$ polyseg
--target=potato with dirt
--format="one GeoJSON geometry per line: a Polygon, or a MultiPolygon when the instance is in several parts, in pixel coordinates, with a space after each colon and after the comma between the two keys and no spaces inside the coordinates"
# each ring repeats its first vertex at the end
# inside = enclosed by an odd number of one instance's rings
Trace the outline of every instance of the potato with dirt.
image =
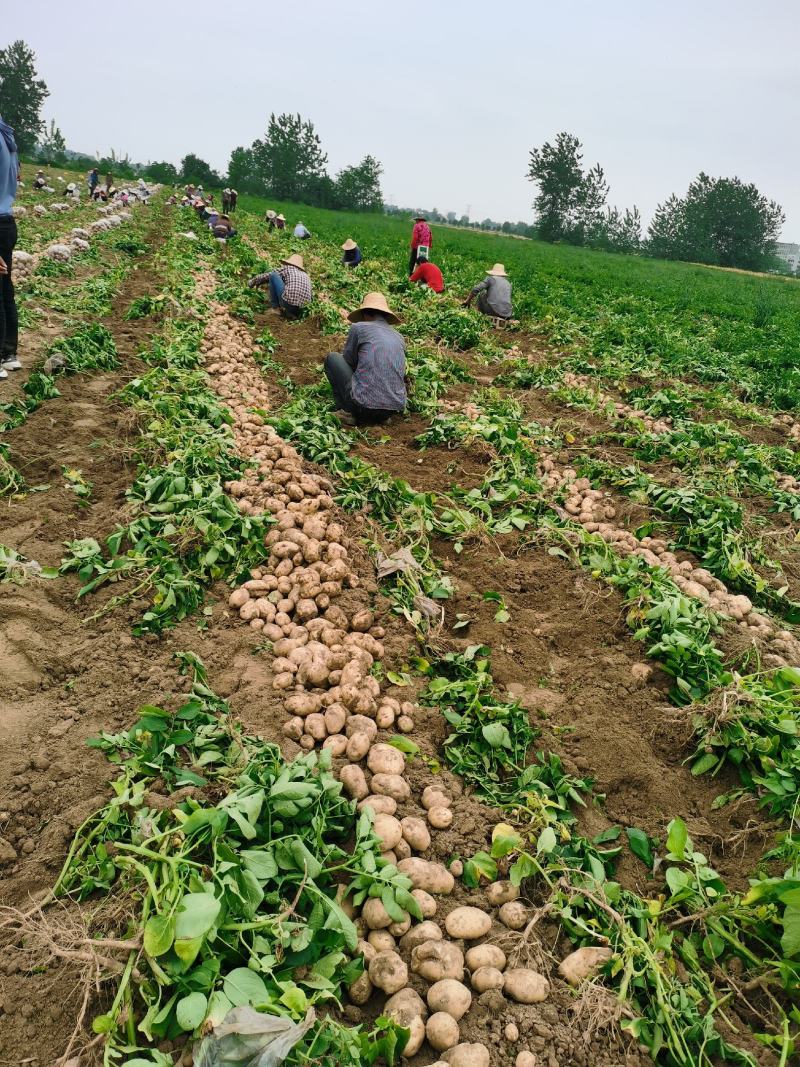
{"type": "Polygon", "coordinates": [[[488,934],[492,925],[491,917],[480,908],[468,906],[460,906],[451,911],[445,918],[445,928],[449,936],[455,939],[466,940],[475,940],[488,934]]]}
{"type": "Polygon", "coordinates": [[[469,1010],[472,1000],[472,996],[468,988],[460,981],[447,978],[438,981],[431,985],[427,994],[427,1004],[432,1012],[445,1012],[458,1022],[469,1010]]]}
{"type": "Polygon", "coordinates": [[[388,995],[396,993],[408,984],[408,968],[400,956],[395,951],[380,951],[370,962],[368,968],[369,977],[372,984],[388,995]]]}

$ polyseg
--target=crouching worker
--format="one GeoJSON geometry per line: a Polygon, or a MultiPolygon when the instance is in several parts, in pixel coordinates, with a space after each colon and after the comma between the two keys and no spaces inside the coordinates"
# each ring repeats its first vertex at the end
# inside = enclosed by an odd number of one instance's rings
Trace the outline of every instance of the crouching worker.
{"type": "Polygon", "coordinates": [[[511,299],[512,287],[502,263],[496,263],[491,270],[486,271],[487,277],[473,288],[464,304],[468,307],[476,296],[478,309],[484,314],[497,318],[508,319],[512,318],[512,306],[511,299]]]}
{"type": "Polygon", "coordinates": [[[417,265],[414,271],[410,276],[409,281],[429,288],[436,293],[442,293],[444,289],[444,283],[442,273],[439,267],[429,261],[426,255],[419,255],[417,261],[417,265]]]}
{"type": "Polygon", "coordinates": [[[405,408],[408,396],[404,339],[391,325],[400,321],[390,309],[382,293],[372,292],[365,296],[360,307],[349,314],[348,319],[352,324],[342,353],[330,353],[325,357],[324,370],[332,388],[339,418],[346,425],[381,423],[405,408]]]}
{"type": "Polygon", "coordinates": [[[363,257],[360,249],[356,242],[349,237],[341,247],[343,251],[342,264],[353,269],[362,261],[363,257]]]}
{"type": "Polygon", "coordinates": [[[299,319],[303,309],[312,302],[312,288],[309,276],[305,271],[303,256],[294,254],[280,261],[284,265],[277,270],[257,275],[249,280],[248,287],[253,288],[268,285],[271,305],[273,309],[278,309],[288,319],[299,319]]]}

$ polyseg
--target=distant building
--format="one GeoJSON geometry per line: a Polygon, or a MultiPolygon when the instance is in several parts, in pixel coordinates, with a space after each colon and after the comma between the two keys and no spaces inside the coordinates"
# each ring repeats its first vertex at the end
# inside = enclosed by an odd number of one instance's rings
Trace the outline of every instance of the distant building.
{"type": "Polygon", "coordinates": [[[793,273],[797,273],[800,263],[800,244],[796,243],[781,242],[777,242],[775,248],[775,255],[786,264],[789,270],[793,273]]]}

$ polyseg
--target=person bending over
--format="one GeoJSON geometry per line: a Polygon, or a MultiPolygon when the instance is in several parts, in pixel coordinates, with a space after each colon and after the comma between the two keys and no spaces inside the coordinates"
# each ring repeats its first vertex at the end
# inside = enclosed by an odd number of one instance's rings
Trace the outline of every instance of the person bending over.
{"type": "Polygon", "coordinates": [[[351,325],[342,353],[328,353],[324,362],[324,370],[332,389],[339,419],[346,425],[381,423],[405,408],[408,396],[404,339],[391,325],[400,321],[388,306],[385,296],[378,292],[370,292],[364,298],[359,308],[347,315],[351,325]]]}
{"type": "Polygon", "coordinates": [[[473,288],[464,304],[468,307],[476,296],[478,309],[484,314],[499,318],[508,319],[512,318],[512,304],[511,299],[512,287],[502,263],[496,263],[491,270],[486,271],[487,277],[473,288]]]}
{"type": "Polygon", "coordinates": [[[299,319],[304,307],[311,303],[313,297],[311,281],[305,270],[303,256],[294,254],[280,261],[284,265],[277,270],[257,275],[249,280],[248,286],[252,288],[268,285],[271,305],[273,309],[278,309],[286,319],[299,319]]]}
{"type": "Polygon", "coordinates": [[[360,249],[356,242],[348,238],[341,247],[343,251],[342,264],[353,269],[362,261],[363,257],[360,249]]]}
{"type": "Polygon", "coordinates": [[[311,239],[312,235],[302,222],[298,222],[293,231],[294,237],[303,240],[311,239]]]}
{"type": "Polygon", "coordinates": [[[434,264],[428,261],[427,256],[421,255],[418,258],[418,265],[414,271],[410,276],[409,281],[413,283],[418,283],[429,288],[437,293],[442,293],[444,289],[443,277],[440,268],[434,264]]]}

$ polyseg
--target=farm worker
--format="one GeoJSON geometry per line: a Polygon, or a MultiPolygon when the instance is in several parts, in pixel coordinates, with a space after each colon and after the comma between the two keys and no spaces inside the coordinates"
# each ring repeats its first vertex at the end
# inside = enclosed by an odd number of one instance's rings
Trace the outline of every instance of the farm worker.
{"type": "Polygon", "coordinates": [[[302,222],[298,222],[293,231],[295,237],[304,240],[311,238],[312,234],[307,229],[302,222]]]}
{"type": "Polygon", "coordinates": [[[110,169],[107,173],[105,181],[106,188],[109,194],[113,191],[113,175],[110,169]]]}
{"type": "Polygon", "coordinates": [[[42,170],[40,168],[37,173],[33,183],[33,187],[37,189],[43,189],[46,185],[46,179],[42,170]]]}
{"type": "Polygon", "coordinates": [[[285,230],[286,224],[286,220],[284,214],[278,214],[275,218],[275,227],[279,230],[285,230]]]}
{"type": "Polygon", "coordinates": [[[413,283],[418,283],[429,288],[437,293],[443,292],[444,288],[443,276],[439,267],[428,261],[427,256],[421,255],[418,259],[418,265],[414,271],[410,276],[409,281],[413,283]]]}
{"type": "Polygon", "coordinates": [[[478,309],[483,313],[490,316],[507,319],[512,317],[512,308],[511,297],[512,287],[502,263],[496,263],[491,270],[486,271],[487,277],[481,282],[474,286],[465,302],[465,306],[469,306],[476,295],[478,309]]]}
{"type": "Polygon", "coordinates": [[[94,197],[95,190],[99,182],[99,174],[97,168],[93,168],[88,175],[88,185],[90,198],[94,197]]]}
{"type": "Polygon", "coordinates": [[[378,292],[370,292],[364,298],[359,308],[347,315],[351,325],[342,353],[328,353],[324,362],[324,369],[331,386],[340,420],[347,425],[384,422],[392,415],[404,409],[408,398],[404,339],[392,326],[398,319],[388,306],[385,296],[378,292]]]}
{"type": "Polygon", "coordinates": [[[212,219],[209,223],[211,230],[216,238],[226,240],[234,235],[236,232],[233,228],[228,214],[222,214],[215,220],[212,219]]]}
{"type": "Polygon", "coordinates": [[[18,153],[13,129],[0,118],[0,379],[8,378],[8,370],[18,370],[22,366],[17,357],[18,331],[18,319],[12,277],[12,258],[17,239],[17,228],[13,213],[13,203],[16,196],[19,173],[18,153]]]}
{"type": "Polygon", "coordinates": [[[237,204],[238,198],[238,191],[232,188],[230,191],[230,206],[229,210],[232,212],[235,212],[237,204]]]}
{"type": "Polygon", "coordinates": [[[305,270],[303,256],[294,254],[280,261],[283,265],[280,269],[258,275],[249,280],[248,286],[254,288],[268,284],[272,309],[279,309],[286,319],[295,319],[299,317],[302,309],[312,301],[312,287],[310,279],[305,270]]]}
{"type": "Polygon", "coordinates": [[[231,192],[230,188],[226,187],[222,193],[222,209],[223,213],[228,213],[230,208],[230,196],[231,192]]]}
{"type": "Polygon", "coordinates": [[[268,232],[272,232],[275,228],[276,222],[276,214],[274,210],[268,209],[265,214],[265,218],[268,224],[268,232]]]}
{"type": "Polygon", "coordinates": [[[363,257],[360,249],[356,242],[348,238],[341,247],[343,251],[342,263],[350,268],[354,268],[362,261],[363,257]]]}
{"type": "Polygon", "coordinates": [[[419,254],[419,249],[424,248],[426,257],[432,244],[432,233],[424,215],[418,215],[414,217],[415,224],[412,231],[411,244],[410,243],[411,250],[408,273],[411,275],[416,267],[419,254]]]}

